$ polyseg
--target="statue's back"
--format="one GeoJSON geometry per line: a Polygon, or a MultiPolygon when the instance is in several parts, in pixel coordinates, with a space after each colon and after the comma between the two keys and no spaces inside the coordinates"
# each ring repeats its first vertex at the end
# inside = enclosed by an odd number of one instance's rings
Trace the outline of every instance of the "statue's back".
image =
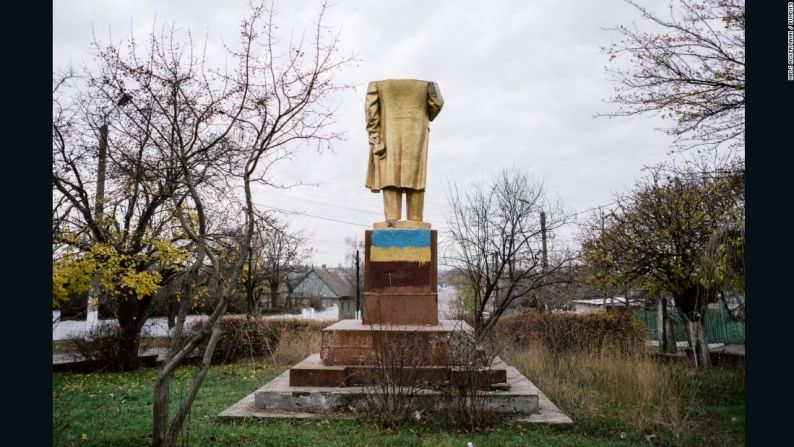
{"type": "Polygon", "coordinates": [[[382,104],[381,104],[383,116],[388,120],[389,118],[427,120],[427,104],[428,82],[417,80],[385,80],[379,82],[379,87],[382,104]]]}

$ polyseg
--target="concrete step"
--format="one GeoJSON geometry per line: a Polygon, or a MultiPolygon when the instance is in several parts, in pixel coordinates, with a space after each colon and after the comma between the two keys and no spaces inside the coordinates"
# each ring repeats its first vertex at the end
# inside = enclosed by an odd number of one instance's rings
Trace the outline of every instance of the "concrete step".
{"type": "MultiPolygon", "coordinates": [[[[366,411],[371,400],[384,392],[378,386],[297,386],[290,383],[291,371],[286,371],[278,377],[255,392],[253,410],[296,412],[354,411],[366,411]]],[[[496,358],[496,368],[504,370],[509,389],[497,390],[483,390],[480,397],[484,409],[500,413],[519,415],[534,415],[539,413],[539,390],[514,368],[496,358]]],[[[412,389],[410,408],[418,410],[440,410],[454,407],[460,404],[458,394],[429,389],[412,389]]],[[[304,361],[318,362],[317,353],[304,361]]],[[[564,422],[571,422],[564,414],[564,422]]],[[[549,402],[553,410],[560,411],[549,402]]],[[[336,371],[342,371],[343,367],[337,367],[336,371]]]]}
{"type": "Polygon", "coordinates": [[[390,375],[391,379],[401,385],[430,385],[437,386],[446,382],[452,385],[463,385],[476,381],[479,387],[488,387],[494,384],[503,384],[507,382],[507,373],[504,367],[481,368],[474,370],[457,366],[405,366],[401,368],[395,368],[378,367],[371,365],[324,365],[318,353],[308,357],[294,366],[289,371],[289,386],[332,387],[371,385],[384,382],[386,375],[390,375]]]}
{"type": "Polygon", "coordinates": [[[321,357],[324,365],[330,366],[341,365],[368,365],[381,364],[385,362],[427,366],[440,365],[449,365],[451,360],[459,357],[455,352],[455,340],[467,336],[473,332],[469,325],[460,320],[440,320],[437,325],[396,325],[366,324],[358,320],[342,320],[322,330],[321,357]]]}

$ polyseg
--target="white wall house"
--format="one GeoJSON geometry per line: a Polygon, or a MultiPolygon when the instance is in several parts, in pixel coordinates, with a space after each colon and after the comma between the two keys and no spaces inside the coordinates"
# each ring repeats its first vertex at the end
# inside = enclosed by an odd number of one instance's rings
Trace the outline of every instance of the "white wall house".
{"type": "Polygon", "coordinates": [[[574,305],[576,313],[589,313],[604,312],[613,308],[627,308],[641,308],[641,302],[637,300],[628,300],[624,297],[620,296],[621,297],[605,298],[583,299],[571,301],[574,305]]]}

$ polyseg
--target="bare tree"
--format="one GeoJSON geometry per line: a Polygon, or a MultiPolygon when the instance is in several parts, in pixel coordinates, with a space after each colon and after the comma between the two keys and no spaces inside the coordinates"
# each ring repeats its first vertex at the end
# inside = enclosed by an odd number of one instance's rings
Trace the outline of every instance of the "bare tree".
{"type": "MultiPolygon", "coordinates": [[[[308,44],[302,39],[289,45],[284,54],[277,53],[273,11],[261,5],[252,7],[251,15],[243,20],[241,27],[241,50],[229,50],[238,60],[237,70],[231,75],[218,75],[218,81],[230,85],[232,98],[239,100],[235,108],[212,108],[206,113],[217,112],[223,127],[231,125],[235,132],[222,133],[219,141],[229,142],[220,159],[226,163],[191,163],[194,147],[188,147],[178,153],[178,169],[182,170],[189,195],[190,208],[196,215],[195,224],[188,219],[181,206],[177,206],[177,213],[183,228],[199,249],[193,267],[198,268],[206,255],[212,265],[217,277],[215,291],[218,298],[216,308],[199,331],[181,348],[177,343],[184,326],[186,307],[180,309],[173,341],[162,367],[156,378],[152,436],[154,446],[174,445],[180,430],[206,374],[220,333],[219,321],[226,309],[231,293],[237,288],[243,267],[249,256],[257,214],[252,197],[252,184],[266,183],[267,168],[276,161],[292,154],[302,143],[315,144],[320,148],[329,146],[340,134],[332,129],[334,111],[329,102],[334,93],[346,87],[333,82],[333,75],[350,59],[340,55],[337,49],[338,36],[333,34],[328,37],[322,20],[327,7],[324,3],[308,44]],[[231,272],[224,282],[220,280],[218,262],[208,244],[207,220],[208,212],[195,181],[213,166],[220,166],[218,172],[223,174],[224,190],[242,193],[240,209],[245,221],[231,272]],[[174,371],[193,350],[209,336],[203,357],[187,395],[169,421],[169,382],[174,371]]],[[[191,296],[189,288],[184,295],[191,296]]]]}
{"type": "Polygon", "coordinates": [[[264,245],[261,228],[264,223],[261,218],[256,221],[256,230],[252,238],[249,252],[241,276],[241,286],[245,292],[247,315],[248,319],[259,314],[259,305],[263,291],[263,286],[266,279],[261,270],[261,266],[263,261],[262,256],[264,245]]]}
{"type": "Polygon", "coordinates": [[[632,0],[625,0],[640,12],[648,28],[621,25],[610,29],[621,34],[621,39],[602,50],[610,56],[610,61],[624,55],[631,56],[628,67],[607,68],[618,83],[617,92],[610,100],[623,106],[617,111],[604,116],[625,116],[650,113],[672,118],[676,122],[666,131],[676,137],[676,145],[682,149],[727,147],[744,151],[745,93],[745,0],[670,0],[667,17],[655,14],[632,0]]]}
{"type": "Polygon", "coordinates": [[[463,193],[454,185],[450,188],[449,201],[452,214],[448,219],[448,245],[445,251],[445,263],[464,279],[474,294],[474,324],[476,333],[481,336],[490,330],[504,312],[515,301],[550,285],[567,280],[561,274],[574,258],[573,254],[563,250],[552,250],[544,257],[543,227],[541,223],[541,211],[545,212],[545,231],[551,234],[569,221],[559,204],[550,202],[540,184],[533,182],[525,172],[504,170],[490,185],[473,185],[463,193]],[[490,311],[490,318],[483,318],[484,311],[490,311]]]}
{"type": "Polygon", "coordinates": [[[576,281],[577,273],[575,266],[569,265],[552,274],[547,282],[549,284],[541,290],[535,297],[544,311],[563,308],[576,298],[580,291],[580,284],[576,281]]]}
{"type": "Polygon", "coordinates": [[[310,249],[306,247],[307,238],[302,231],[291,231],[286,223],[271,218],[266,224],[266,231],[263,236],[259,270],[263,283],[267,285],[270,292],[270,307],[274,309],[278,307],[279,294],[283,285],[289,290],[292,285],[290,281],[296,273],[302,271],[302,263],[310,257],[310,249]]]}
{"type": "MultiPolygon", "coordinates": [[[[338,37],[322,24],[327,5],[323,3],[312,33],[282,45],[275,34],[274,12],[263,5],[253,5],[249,16],[240,24],[241,48],[227,51],[237,62],[233,70],[209,68],[203,49],[195,45],[189,33],[184,41],[174,24],[153,32],[142,43],[132,38],[118,45],[94,43],[100,67],[98,72],[86,71],[86,88],[79,92],[73,105],[67,103],[68,96],[58,96],[53,105],[54,236],[60,253],[91,252],[96,266],[111,260],[138,275],[121,284],[120,324],[129,327],[135,343],[152,297],[163,279],[154,269],[173,251],[167,242],[180,241],[186,255],[181,264],[181,299],[169,349],[154,384],[152,440],[154,446],[174,445],[207,371],[220,331],[218,323],[225,312],[251,248],[257,214],[251,190],[254,183],[267,184],[267,168],[306,144],[325,149],[342,134],[334,129],[333,94],[349,86],[336,83],[333,76],[352,58],[339,54],[338,37]],[[211,280],[208,289],[217,304],[200,330],[185,339],[184,322],[192,303],[199,271],[210,271],[211,280]],[[186,396],[175,411],[169,411],[169,386],[173,373],[196,348],[206,342],[206,349],[186,396]],[[243,228],[231,238],[230,228],[243,228]],[[92,248],[98,243],[103,245],[99,252],[92,248]]],[[[66,76],[52,88],[60,93],[73,77],[66,76]]],[[[263,239],[278,240],[279,231],[268,228],[263,239]]],[[[131,349],[133,359],[137,359],[137,349],[131,349]]]]}

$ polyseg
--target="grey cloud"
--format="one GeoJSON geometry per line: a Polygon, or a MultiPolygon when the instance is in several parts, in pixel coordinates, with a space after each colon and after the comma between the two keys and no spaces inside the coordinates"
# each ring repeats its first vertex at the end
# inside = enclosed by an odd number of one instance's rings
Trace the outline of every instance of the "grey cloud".
{"type": "MultiPolygon", "coordinates": [[[[465,183],[486,178],[504,167],[520,166],[543,180],[548,191],[561,199],[570,210],[581,210],[612,201],[612,193],[630,187],[642,167],[664,159],[671,138],[653,129],[660,126],[660,120],[638,118],[621,120],[593,119],[593,115],[610,109],[603,101],[613,90],[603,70],[608,58],[598,50],[615,36],[601,29],[634,20],[635,12],[623,2],[597,0],[561,1],[450,1],[442,2],[341,0],[329,12],[327,24],[342,28],[343,51],[357,51],[362,62],[347,69],[341,77],[358,88],[340,95],[338,127],[348,132],[348,139],[335,145],[333,154],[304,150],[276,167],[277,177],[289,183],[298,179],[324,184],[321,188],[305,186],[284,190],[257,192],[257,203],[367,225],[380,219],[381,197],[363,188],[367,146],[363,113],[363,90],[369,80],[406,77],[437,81],[445,98],[445,108],[431,127],[426,215],[436,228],[443,228],[446,211],[445,191],[447,182],[465,183]]],[[[54,3],[54,67],[84,58],[90,39],[90,22],[102,39],[109,25],[117,39],[129,32],[131,20],[136,33],[148,33],[155,13],[159,23],[175,22],[202,37],[209,29],[209,56],[222,64],[221,39],[234,45],[240,19],[247,9],[247,0],[224,1],[114,2],[80,0],[54,3]]],[[[335,265],[343,261],[345,236],[363,235],[363,227],[292,214],[294,225],[313,233],[317,254],[313,262],[335,265]]],[[[309,29],[317,11],[318,1],[277,1],[280,30],[309,29]]],[[[572,228],[559,238],[570,238],[572,228]]]]}

